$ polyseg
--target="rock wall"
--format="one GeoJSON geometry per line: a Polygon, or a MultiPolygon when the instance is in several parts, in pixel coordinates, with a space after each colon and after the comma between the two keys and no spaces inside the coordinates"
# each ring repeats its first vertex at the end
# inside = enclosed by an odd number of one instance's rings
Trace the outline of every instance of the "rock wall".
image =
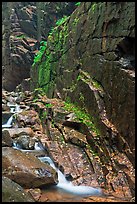
{"type": "MultiPolygon", "coordinates": [[[[14,2],[9,5],[9,7],[12,6],[12,10],[10,7],[9,12],[11,13],[10,18],[8,21],[10,28],[9,50],[10,54],[10,63],[9,67],[6,62],[7,62],[7,55],[5,55],[5,47],[7,46],[4,41],[5,30],[6,28],[5,26],[7,22],[6,16],[3,9],[3,47],[2,53],[3,61],[3,77],[2,84],[3,88],[9,91],[15,90],[15,87],[22,82],[22,80],[30,76],[30,69],[33,62],[34,56],[38,49],[39,48],[38,44],[37,27],[38,29],[37,20],[37,15],[36,2],[14,2]]],[[[48,33],[55,24],[57,20],[63,17],[63,15],[69,15],[76,8],[75,3],[67,2],[41,2],[41,40],[47,40],[48,33]]]]}
{"type": "Polygon", "coordinates": [[[46,54],[43,61],[33,69],[31,74],[32,80],[32,87],[35,87],[38,81],[41,88],[43,88],[49,97],[60,97],[64,100],[68,100],[82,107],[94,118],[94,122],[100,131],[102,139],[105,143],[115,147],[120,151],[125,153],[134,165],[135,135],[135,116],[134,112],[135,102],[135,88],[134,90],[135,81],[135,6],[134,2],[103,2],[97,3],[87,2],[83,2],[64,23],[56,28],[52,34],[48,36],[47,47],[46,54]]]}

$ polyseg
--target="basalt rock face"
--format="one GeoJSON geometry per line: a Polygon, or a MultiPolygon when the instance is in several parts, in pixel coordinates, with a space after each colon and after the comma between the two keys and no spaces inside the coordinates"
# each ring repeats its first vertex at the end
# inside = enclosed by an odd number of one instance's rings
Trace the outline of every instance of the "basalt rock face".
{"type": "Polygon", "coordinates": [[[107,2],[99,3],[83,2],[63,24],[58,27],[48,39],[46,55],[49,56],[41,64],[41,66],[37,66],[31,74],[33,79],[31,85],[35,85],[34,79],[39,80],[36,76],[36,71],[38,67],[40,68],[39,75],[40,83],[41,87],[45,89],[49,97],[59,97],[65,100],[69,99],[71,101],[86,109],[89,114],[93,116],[95,125],[100,131],[103,143],[107,146],[108,144],[115,149],[115,146],[120,152],[124,152],[132,163],[134,166],[135,134],[135,126],[134,122],[135,118],[134,110],[135,102],[135,91],[134,87],[135,83],[134,76],[135,78],[135,45],[134,47],[135,39],[135,6],[133,2],[107,2]]]}
{"type": "MultiPolygon", "coordinates": [[[[38,38],[37,33],[37,10],[35,2],[18,2],[13,5],[11,12],[9,21],[11,22],[10,29],[9,49],[10,55],[10,65],[7,65],[6,61],[7,56],[5,54],[5,49],[6,45],[3,39],[3,52],[2,50],[3,58],[3,80],[2,82],[3,88],[9,91],[15,90],[15,87],[22,82],[22,79],[29,78],[30,74],[30,69],[33,62],[34,56],[37,51],[39,47],[37,39],[38,38]]],[[[69,15],[76,8],[75,3],[67,2],[41,2],[41,13],[42,17],[41,30],[42,40],[46,40],[49,32],[53,26],[54,27],[57,20],[63,17],[63,15],[69,15]]],[[[5,32],[5,25],[3,25],[3,36],[5,32]]],[[[3,17],[4,19],[4,14],[3,17]]]]}

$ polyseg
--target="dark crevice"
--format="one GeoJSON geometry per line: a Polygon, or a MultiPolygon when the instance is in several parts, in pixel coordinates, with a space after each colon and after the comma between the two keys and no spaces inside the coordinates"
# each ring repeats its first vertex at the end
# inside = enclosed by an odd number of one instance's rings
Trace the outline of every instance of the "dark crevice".
{"type": "Polygon", "coordinates": [[[122,64],[123,68],[131,70],[134,70],[135,68],[135,38],[127,37],[126,37],[118,44],[115,52],[119,58],[119,62],[122,64]]]}

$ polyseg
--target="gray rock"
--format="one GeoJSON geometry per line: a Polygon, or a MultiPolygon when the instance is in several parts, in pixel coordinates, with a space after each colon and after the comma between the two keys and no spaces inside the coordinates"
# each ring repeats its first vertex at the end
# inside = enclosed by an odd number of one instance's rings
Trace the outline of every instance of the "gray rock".
{"type": "Polygon", "coordinates": [[[25,192],[23,188],[21,186],[10,179],[6,177],[3,176],[2,179],[2,202],[35,202],[35,201],[29,193],[25,192]]]}

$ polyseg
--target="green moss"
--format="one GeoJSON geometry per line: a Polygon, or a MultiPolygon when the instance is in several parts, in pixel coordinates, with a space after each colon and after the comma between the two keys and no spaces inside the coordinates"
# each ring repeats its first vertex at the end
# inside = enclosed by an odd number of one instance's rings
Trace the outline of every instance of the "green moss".
{"type": "Polygon", "coordinates": [[[76,24],[77,26],[77,24],[79,20],[79,19],[80,18],[76,17],[73,22],[74,27],[76,24]]]}
{"type": "Polygon", "coordinates": [[[90,76],[87,72],[81,71],[78,76],[77,79],[77,81],[82,80],[86,83],[89,84],[90,84],[95,88],[101,91],[103,91],[103,89],[101,85],[95,78],[90,76]]]}
{"type": "Polygon", "coordinates": [[[76,116],[76,119],[81,122],[85,124],[90,128],[92,128],[90,129],[96,133],[96,135],[99,135],[100,134],[98,129],[96,127],[94,123],[94,120],[92,116],[87,113],[86,112],[84,109],[81,109],[77,106],[71,103],[65,102],[64,103],[64,108],[65,110],[74,112],[76,116]]]}
{"type": "Polygon", "coordinates": [[[84,97],[82,93],[80,91],[79,96],[80,94],[79,99],[83,104],[84,102],[84,97]]]}
{"type": "Polygon", "coordinates": [[[40,44],[41,44],[40,49],[35,55],[32,66],[33,68],[36,64],[37,63],[41,62],[42,57],[46,50],[47,46],[47,42],[45,41],[41,41],[40,44]]]}
{"type": "Polygon", "coordinates": [[[28,37],[24,34],[16,36],[17,39],[21,39],[26,38],[28,37]]]}
{"type": "Polygon", "coordinates": [[[49,103],[44,105],[47,107],[45,108],[51,108],[53,105],[49,103]]]}
{"type": "Polygon", "coordinates": [[[98,3],[93,2],[95,3],[93,3],[91,9],[92,7],[92,9],[93,14],[96,8],[97,4],[98,3]]]}
{"type": "Polygon", "coordinates": [[[59,26],[63,24],[68,18],[68,16],[64,15],[61,19],[57,20],[56,25],[59,26]]]}
{"type": "Polygon", "coordinates": [[[80,6],[81,2],[78,2],[74,4],[77,6],[80,6]]]}
{"type": "Polygon", "coordinates": [[[64,16],[64,17],[56,22],[57,27],[51,29],[51,30],[48,37],[48,46],[47,48],[47,43],[43,41],[43,43],[40,48],[40,49],[36,55],[35,54],[34,61],[32,67],[37,66],[38,74],[38,86],[42,88],[46,95],[47,93],[48,97],[50,94],[51,96],[55,85],[54,81],[56,76],[56,67],[53,66],[54,62],[58,62],[56,61],[65,53],[64,44],[65,43],[66,43],[68,35],[68,28],[66,20],[70,17],[64,16]],[[61,29],[57,28],[61,25],[61,29]],[[52,67],[51,65],[52,62],[52,67]],[[52,52],[51,50],[52,48],[52,52]],[[53,51],[54,49],[54,53],[53,51]]]}

